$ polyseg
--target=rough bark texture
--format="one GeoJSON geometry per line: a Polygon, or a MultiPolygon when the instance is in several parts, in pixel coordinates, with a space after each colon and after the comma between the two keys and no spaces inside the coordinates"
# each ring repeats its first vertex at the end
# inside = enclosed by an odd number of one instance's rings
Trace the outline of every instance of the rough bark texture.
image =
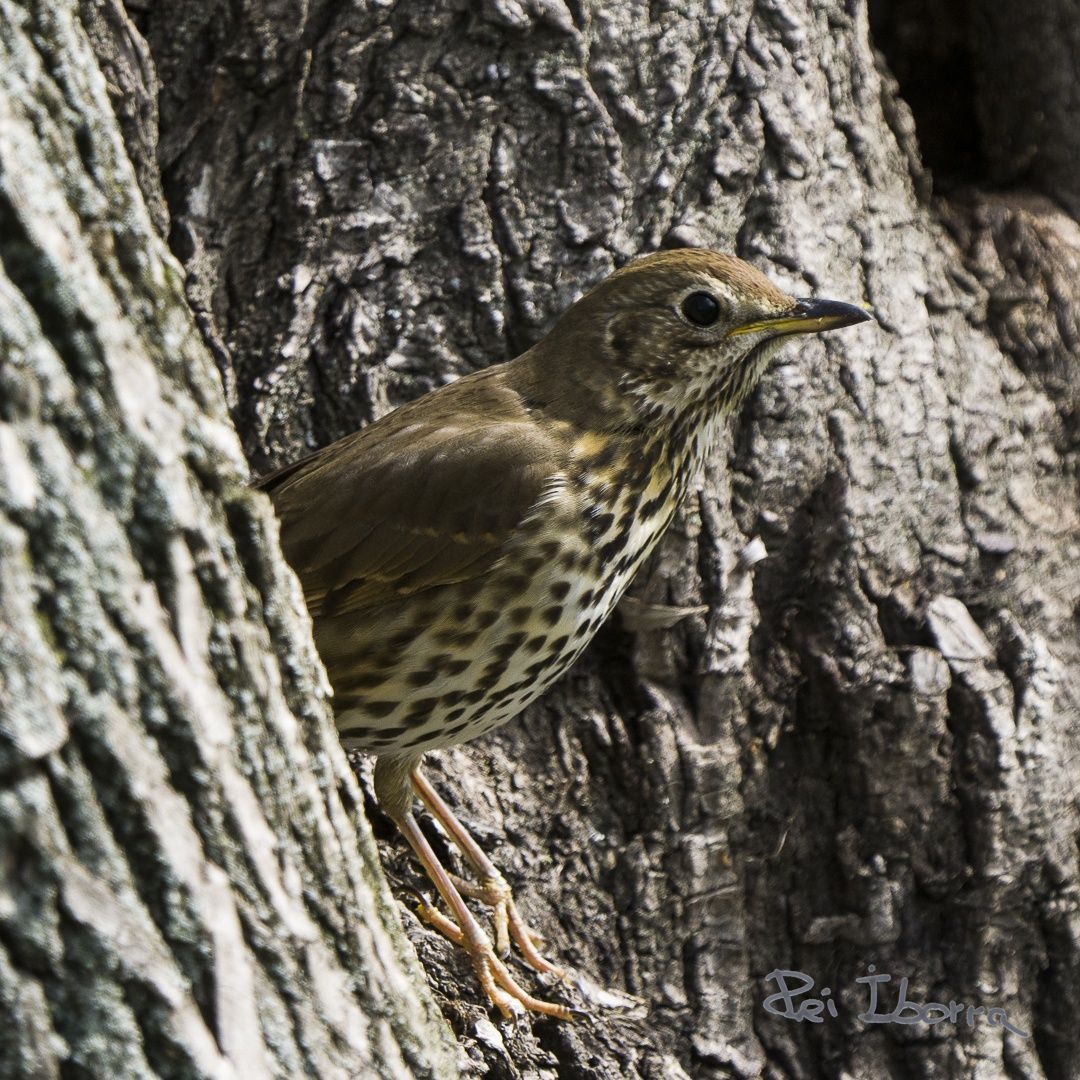
{"type": "MultiPolygon", "coordinates": [[[[1080,1074],[1080,873],[1075,796],[1080,745],[1080,522],[1076,511],[1078,227],[1074,217],[1076,32],[1060,32],[1065,0],[1034,20],[1018,2],[934,5],[958,63],[953,90],[910,112],[872,41],[866,7],[841,0],[743,0],[689,4],[496,0],[442,4],[190,0],[128,9],[146,40],[154,71],[111,81],[146,96],[140,109],[116,109],[148,201],[157,187],[144,127],[159,80],[160,178],[192,308],[217,361],[246,453],[257,471],[322,444],[434,384],[528,347],[577,293],[627,257],[663,244],[702,243],[749,257],[791,291],[870,301],[881,325],[801,345],[766,380],[635,592],[640,599],[708,608],[668,629],[637,630],[618,618],[547,701],[485,742],[444,755],[435,777],[508,876],[552,955],[644,1004],[567,1023],[493,1023],[460,956],[408,917],[411,934],[465,1050],[488,1075],[505,1077],[936,1076],[1069,1077],[1080,1074]],[[854,981],[869,966],[909,978],[912,999],[1001,1005],[1029,1040],[988,1025],[867,1025],[854,1019],[867,995],[854,981]],[[841,1017],[797,1025],[761,1009],[773,968],[802,969],[833,990],[841,1017]],[[919,142],[968,186],[932,189],[919,142]],[[963,110],[982,125],[952,158],[935,120],[966,131],[963,110]]],[[[919,2],[879,2],[874,26],[903,86],[935,35],[918,29],[919,2]]],[[[381,824],[382,849],[400,886],[421,884],[400,842],[381,824]]],[[[98,48],[106,68],[126,58],[106,17],[98,48]]],[[[319,793],[350,789],[333,766],[319,793]]],[[[295,859],[312,859],[293,827],[287,834],[295,859]]]]}
{"type": "MultiPolygon", "coordinates": [[[[72,4],[1,2],[0,21],[0,1012],[0,1076],[8,1077],[449,1077],[457,1059],[399,927],[359,805],[359,790],[338,745],[298,588],[280,557],[270,505],[245,487],[246,470],[213,365],[186,306],[182,273],[154,230],[113,120],[103,79],[72,4]]],[[[153,185],[152,157],[140,174],[153,185]]]]}

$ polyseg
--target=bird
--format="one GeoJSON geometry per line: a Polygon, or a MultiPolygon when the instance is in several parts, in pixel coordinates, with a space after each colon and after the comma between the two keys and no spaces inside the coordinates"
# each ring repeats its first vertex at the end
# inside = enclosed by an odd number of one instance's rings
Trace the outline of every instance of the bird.
{"type": "Polygon", "coordinates": [[[315,643],[331,683],[336,725],[344,747],[373,752],[376,800],[412,846],[450,915],[425,900],[419,914],[467,952],[486,996],[506,1017],[530,1011],[568,1020],[571,1009],[531,995],[504,962],[511,939],[531,968],[560,977],[564,971],[543,956],[502,875],[420,770],[424,753],[479,737],[515,717],[557,681],[588,645],[665,531],[713,447],[724,422],[744,405],[782,344],[790,337],[850,326],[872,318],[864,308],[849,303],[791,296],[751,265],[731,254],[686,247],[641,256],[612,273],[568,308],[540,341],[522,354],[442,385],[345,437],[256,481],[276,508],[283,554],[299,578],[312,621],[315,643]],[[416,797],[436,819],[477,876],[471,883],[449,874],[436,855],[413,813],[416,797]],[[469,908],[466,897],[492,907],[495,944],[469,908]]]}

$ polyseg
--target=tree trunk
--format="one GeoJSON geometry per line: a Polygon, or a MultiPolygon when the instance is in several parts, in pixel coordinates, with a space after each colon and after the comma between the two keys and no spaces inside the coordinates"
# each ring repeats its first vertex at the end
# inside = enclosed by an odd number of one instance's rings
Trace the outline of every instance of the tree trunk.
{"type": "Polygon", "coordinates": [[[98,67],[72,4],[0,2],[0,932],[0,1075],[6,1077],[450,1077],[457,1058],[400,930],[359,805],[358,787],[337,742],[299,590],[281,558],[269,503],[245,487],[246,471],[214,367],[189,314],[179,269],[156,233],[123,150],[98,67]]]}
{"type": "MultiPolygon", "coordinates": [[[[872,8],[839,0],[607,5],[541,0],[392,4],[213,2],[139,6],[83,2],[145,200],[187,272],[187,300],[213,356],[247,457],[257,472],[330,441],[423,390],[527,348],[578,293],[630,256],[662,245],[703,244],[750,258],[791,292],[870,302],[880,324],[793,347],[765,380],[634,592],[638,607],[605,628],[580,664],[544,702],[487,740],[443,755],[432,775],[503,869],[552,957],[643,1003],[572,1022],[493,1023],[463,957],[401,910],[446,1015],[470,1058],[492,1077],[1080,1076],[1080,874],[1075,793],[1080,752],[1080,521],[1076,509],[1080,228],[1076,224],[1075,30],[1060,32],[1064,2],[1031,19],[1018,4],[875,3],[872,8]],[[869,965],[892,974],[880,1011],[893,1007],[902,976],[912,1000],[1000,1007],[1027,1038],[981,1017],[933,1025],[864,1023],[869,965]],[[801,1024],[765,1010],[775,969],[803,970],[830,991],[839,1015],[801,1024]],[[640,602],[706,609],[648,629],[640,602]]],[[[173,285],[136,286],[161,260],[142,209],[138,234],[111,194],[112,228],[69,193],[80,229],[69,243],[108,287],[138,348],[87,332],[103,314],[77,291],[91,277],[54,253],[47,267],[72,279],[34,314],[73,392],[5,393],[8,490],[4,598],[37,634],[4,672],[27,718],[4,803],[35,869],[3,908],[3,999],[49,1022],[19,1043],[59,1057],[57,1046],[167,1047],[140,1068],[172,1076],[203,1046],[229,1058],[222,1030],[247,1032],[273,1073],[328,1075],[365,1041],[343,1042],[289,912],[305,912],[357,1018],[376,1014],[372,952],[360,937],[385,925],[352,784],[342,767],[262,502],[237,490],[238,461],[201,350],[187,333],[173,285]],[[82,949],[88,923],[58,883],[75,861],[114,897],[131,893],[179,978],[131,981],[134,947],[82,949]],[[174,800],[242,934],[199,922],[201,898],[156,830],[174,800]],[[272,1004],[222,1024],[219,980],[236,954],[239,985],[265,987],[272,1004]],[[152,379],[176,421],[129,434],[134,379],[152,379]],[[41,796],[16,787],[38,780],[72,852],[43,845],[41,796]],[[50,430],[73,464],[64,488],[32,440],[50,430]],[[167,800],[118,748],[157,754],[167,800]],[[255,861],[249,813],[278,844],[272,867],[255,861]],[[103,982],[119,1005],[71,1007],[103,982]],[[178,642],[185,677],[162,660],[166,630],[178,642]]],[[[53,186],[89,201],[102,153],[67,107],[26,126],[48,148],[52,125],[67,123],[69,152],[52,156],[53,186]]],[[[445,1059],[421,996],[413,1014],[385,1029],[414,1073],[445,1059]]],[[[23,295],[43,292],[36,232],[9,258],[3,267],[23,295]]],[[[375,818],[399,897],[424,884],[400,841],[375,818]]],[[[76,92],[56,66],[79,48],[65,37],[44,67],[64,95],[76,92]]],[[[377,956],[393,973],[412,970],[388,945],[377,956]]],[[[385,1016],[406,1015],[392,978],[385,1016]]],[[[0,105],[36,100],[25,87],[0,105]]]]}

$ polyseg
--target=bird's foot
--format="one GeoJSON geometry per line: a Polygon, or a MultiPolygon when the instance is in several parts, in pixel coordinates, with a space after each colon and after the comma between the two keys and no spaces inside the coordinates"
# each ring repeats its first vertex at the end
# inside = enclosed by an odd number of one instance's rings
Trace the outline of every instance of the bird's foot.
{"type": "Polygon", "coordinates": [[[520,914],[509,886],[502,874],[496,870],[476,884],[453,875],[454,883],[462,894],[491,907],[496,936],[495,947],[499,957],[506,957],[509,953],[511,940],[517,945],[523,959],[536,971],[562,979],[566,977],[566,972],[543,957],[537,949],[545,944],[543,938],[529,927],[520,914]]]}
{"type": "MultiPolygon", "coordinates": [[[[564,1020],[571,1020],[576,1012],[565,1006],[541,1000],[531,995],[519,985],[495,951],[486,935],[475,925],[467,932],[427,901],[422,899],[417,912],[418,916],[449,940],[467,952],[482,988],[489,999],[507,1019],[529,1012],[539,1013],[564,1020]]],[[[472,886],[477,892],[480,887],[472,886]]],[[[556,970],[549,965],[547,969],[556,970]]]]}
{"type": "Polygon", "coordinates": [[[508,955],[511,940],[517,945],[525,961],[536,971],[563,979],[566,973],[541,955],[537,946],[544,944],[539,935],[530,930],[518,910],[509,885],[501,873],[482,850],[470,833],[432,787],[418,767],[410,775],[414,790],[462,853],[477,875],[478,881],[473,883],[454,876],[452,881],[460,893],[477,900],[492,908],[498,955],[508,955]]]}

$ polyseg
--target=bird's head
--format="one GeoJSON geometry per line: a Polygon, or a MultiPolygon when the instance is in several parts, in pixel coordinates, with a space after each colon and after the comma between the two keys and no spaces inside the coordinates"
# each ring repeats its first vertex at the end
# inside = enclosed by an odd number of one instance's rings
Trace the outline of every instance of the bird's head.
{"type": "Polygon", "coordinates": [[[682,249],[646,255],[612,274],[569,309],[544,342],[544,359],[559,367],[561,384],[610,415],[611,421],[640,423],[684,414],[695,407],[717,414],[728,414],[741,404],[760,379],[773,355],[786,339],[796,334],[821,332],[868,320],[870,316],[858,306],[829,300],[794,298],[778,288],[754,267],[734,257],[700,249],[682,249]]]}

